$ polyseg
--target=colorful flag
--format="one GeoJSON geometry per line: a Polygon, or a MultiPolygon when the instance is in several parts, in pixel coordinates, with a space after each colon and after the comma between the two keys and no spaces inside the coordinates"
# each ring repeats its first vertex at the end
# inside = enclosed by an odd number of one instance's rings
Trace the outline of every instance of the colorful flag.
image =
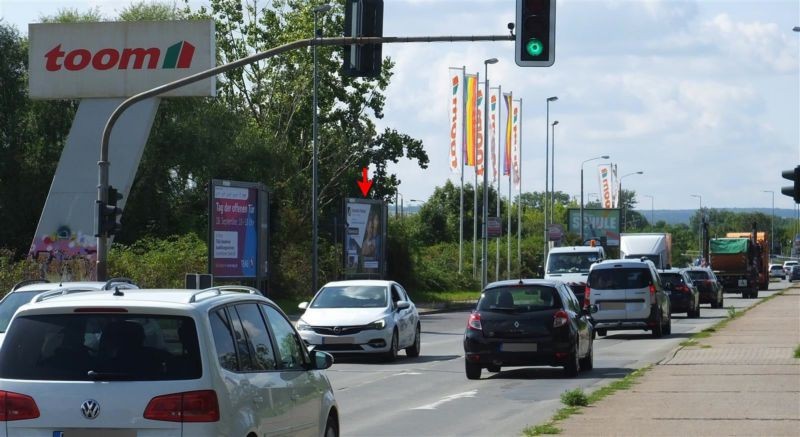
{"type": "Polygon", "coordinates": [[[491,88],[489,94],[489,132],[490,142],[489,146],[491,150],[492,182],[498,181],[498,151],[496,150],[497,144],[497,115],[499,94],[499,88],[491,88]]]}
{"type": "Polygon", "coordinates": [[[467,75],[466,77],[466,84],[467,88],[466,99],[465,122],[466,126],[466,138],[464,154],[466,166],[476,166],[476,123],[478,80],[477,75],[467,75]]]}
{"type": "Polygon", "coordinates": [[[521,164],[520,160],[521,156],[521,141],[520,137],[521,123],[521,114],[520,101],[515,99],[512,103],[512,140],[512,178],[515,189],[519,190],[521,182],[521,164]]]}
{"type": "Polygon", "coordinates": [[[598,164],[598,171],[599,185],[601,196],[601,204],[603,208],[613,208],[613,186],[611,174],[612,170],[610,164],[598,164]]]}
{"type": "Polygon", "coordinates": [[[503,175],[506,176],[511,174],[511,170],[512,126],[512,93],[504,94],[503,95],[506,107],[506,116],[505,139],[503,167],[503,175]]]}
{"type": "Polygon", "coordinates": [[[449,72],[451,91],[451,95],[448,102],[449,108],[450,135],[449,140],[449,163],[451,171],[458,172],[459,168],[459,160],[458,151],[459,147],[463,147],[463,113],[464,100],[463,96],[464,72],[462,68],[450,68],[449,72]]]}
{"type": "Polygon", "coordinates": [[[478,176],[483,176],[485,164],[484,125],[483,127],[484,118],[484,111],[485,109],[483,91],[480,87],[477,91],[476,120],[476,171],[478,176]]]}
{"type": "Polygon", "coordinates": [[[612,208],[619,208],[620,182],[617,176],[617,165],[613,163],[612,168],[612,173],[611,175],[612,185],[614,188],[613,197],[612,208]]]}

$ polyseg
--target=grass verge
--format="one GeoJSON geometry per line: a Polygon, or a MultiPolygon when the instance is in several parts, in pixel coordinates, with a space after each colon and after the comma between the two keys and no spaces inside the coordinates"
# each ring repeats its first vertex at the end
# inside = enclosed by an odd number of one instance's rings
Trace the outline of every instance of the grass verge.
{"type": "Polygon", "coordinates": [[[795,348],[794,353],[794,358],[800,359],[800,345],[799,345],[795,348]]]}

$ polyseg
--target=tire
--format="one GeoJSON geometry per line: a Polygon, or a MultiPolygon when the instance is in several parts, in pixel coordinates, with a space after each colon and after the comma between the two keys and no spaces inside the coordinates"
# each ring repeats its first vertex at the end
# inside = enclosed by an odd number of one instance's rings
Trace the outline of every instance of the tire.
{"type": "Polygon", "coordinates": [[[583,358],[579,360],[580,371],[589,371],[593,369],[593,342],[591,342],[587,355],[583,358]]]}
{"type": "Polygon", "coordinates": [[[719,301],[718,308],[723,308],[724,306],[724,295],[722,294],[721,293],[719,301]]]}
{"type": "Polygon", "coordinates": [[[418,324],[415,331],[415,336],[414,343],[410,346],[405,349],[406,355],[413,358],[420,356],[421,342],[421,329],[419,324],[418,324]]]}
{"type": "Polygon", "coordinates": [[[481,365],[473,363],[465,362],[465,369],[466,377],[471,380],[476,380],[480,379],[481,371],[481,365]]]}
{"type": "Polygon", "coordinates": [[[487,370],[492,373],[499,373],[501,370],[501,366],[493,365],[491,365],[487,367],[487,370]]]}
{"type": "Polygon", "coordinates": [[[663,317],[660,312],[660,310],[659,309],[659,314],[657,317],[657,321],[656,325],[652,330],[652,336],[656,338],[661,338],[663,335],[663,327],[664,329],[663,321],[663,317]]]}
{"type": "Polygon", "coordinates": [[[396,330],[393,333],[393,334],[389,351],[385,353],[384,357],[387,362],[392,362],[396,360],[398,356],[398,334],[396,330]]]}
{"type": "Polygon", "coordinates": [[[687,316],[690,318],[699,318],[700,316],[700,312],[699,303],[698,305],[695,309],[688,312],[687,311],[687,316]]]}
{"type": "Polygon", "coordinates": [[[607,330],[605,329],[598,329],[594,332],[596,332],[597,336],[601,336],[602,337],[607,335],[607,330]]]}
{"type": "Polygon", "coordinates": [[[576,343],[574,351],[570,353],[567,362],[564,366],[564,372],[567,377],[573,377],[577,376],[580,370],[580,364],[578,354],[579,349],[579,345],[576,343]]]}
{"type": "Polygon", "coordinates": [[[757,288],[752,292],[750,297],[754,299],[757,299],[759,294],[759,290],[757,288]]]}
{"type": "Polygon", "coordinates": [[[326,424],[324,435],[324,437],[339,437],[339,429],[338,424],[335,418],[331,415],[329,415],[326,424]]]}
{"type": "Polygon", "coordinates": [[[664,329],[663,330],[664,335],[671,335],[671,317],[670,317],[664,329]]]}

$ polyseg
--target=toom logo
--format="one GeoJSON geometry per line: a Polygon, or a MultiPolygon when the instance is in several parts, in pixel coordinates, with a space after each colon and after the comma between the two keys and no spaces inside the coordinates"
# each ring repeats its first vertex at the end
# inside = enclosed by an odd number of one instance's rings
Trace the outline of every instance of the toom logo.
{"type": "Polygon", "coordinates": [[[126,48],[119,50],[112,48],[103,48],[93,53],[87,49],[79,48],[64,52],[60,43],[44,54],[45,62],[46,71],[59,71],[63,69],[70,71],[80,71],[88,68],[101,71],[116,69],[116,70],[167,69],[187,69],[191,67],[196,47],[185,41],[180,41],[166,49],[162,58],[162,50],[158,48],[126,48]]]}

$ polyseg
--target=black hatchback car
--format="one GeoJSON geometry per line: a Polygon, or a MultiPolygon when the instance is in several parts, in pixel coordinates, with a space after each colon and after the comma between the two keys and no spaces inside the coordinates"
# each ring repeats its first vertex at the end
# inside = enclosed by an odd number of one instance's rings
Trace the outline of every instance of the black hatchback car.
{"type": "Polygon", "coordinates": [[[713,271],[707,268],[698,267],[683,269],[698,289],[700,297],[700,303],[710,303],[712,308],[722,308],[724,304],[724,296],[722,287],[713,271]]]}
{"type": "Polygon", "coordinates": [[[563,366],[567,375],[574,376],[581,370],[590,370],[593,366],[593,329],[587,310],[583,310],[569,287],[558,281],[531,279],[491,282],[484,290],[475,310],[470,314],[464,337],[465,371],[468,379],[479,379],[483,368],[493,372],[500,372],[502,366],[563,366]]]}
{"type": "Polygon", "coordinates": [[[700,315],[700,298],[698,290],[689,276],[683,270],[677,269],[672,269],[668,270],[660,270],[659,273],[662,283],[669,294],[671,313],[679,313],[686,312],[688,318],[698,318],[700,315]]]}

